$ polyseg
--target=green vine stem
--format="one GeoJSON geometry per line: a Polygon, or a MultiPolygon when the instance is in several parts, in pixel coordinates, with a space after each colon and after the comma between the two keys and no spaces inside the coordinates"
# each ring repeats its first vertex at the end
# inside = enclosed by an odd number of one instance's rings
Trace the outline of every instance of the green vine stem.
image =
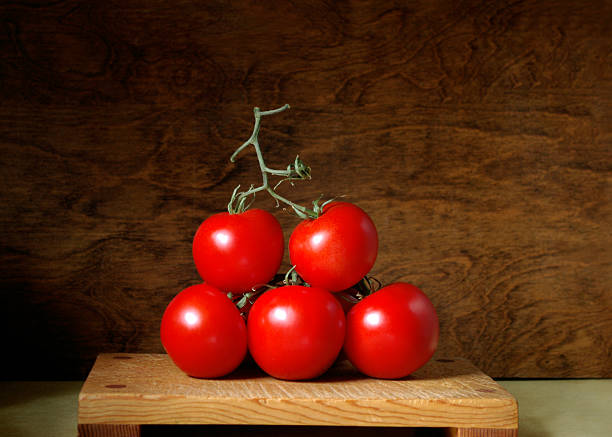
{"type": "Polygon", "coordinates": [[[255,149],[262,176],[262,184],[257,187],[251,185],[249,189],[245,191],[239,191],[240,185],[236,187],[228,204],[228,211],[231,215],[243,212],[249,208],[255,199],[256,193],[265,191],[276,200],[278,206],[281,202],[290,206],[300,218],[304,219],[309,218],[316,218],[319,214],[315,204],[315,209],[311,210],[303,206],[297,204],[276,193],[275,190],[282,182],[286,181],[303,180],[310,179],[310,168],[297,156],[292,164],[291,164],[284,170],[270,169],[265,163],[258,139],[261,122],[262,117],[279,113],[289,108],[288,104],[274,110],[262,111],[257,107],[254,108],[255,124],[250,138],[237,149],[231,156],[230,161],[235,162],[237,156],[246,148],[251,144],[255,149]],[[268,175],[282,177],[283,179],[274,186],[270,186],[268,175]]]}
{"type": "Polygon", "coordinates": [[[296,270],[296,266],[294,264],[286,273],[284,276],[283,283],[285,285],[300,285],[310,287],[310,284],[309,284],[302,279],[298,274],[296,270]]]}
{"type": "Polygon", "coordinates": [[[225,295],[233,302],[240,312],[241,316],[246,320],[251,307],[260,296],[269,290],[277,288],[283,285],[284,274],[277,274],[270,283],[252,287],[252,289],[248,292],[235,294],[230,292],[225,295]]]}

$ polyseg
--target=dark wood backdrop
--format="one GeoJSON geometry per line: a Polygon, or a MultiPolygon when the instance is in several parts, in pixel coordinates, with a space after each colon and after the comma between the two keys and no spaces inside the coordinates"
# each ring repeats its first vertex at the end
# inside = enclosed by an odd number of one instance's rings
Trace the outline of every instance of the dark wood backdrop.
{"type": "MultiPolygon", "coordinates": [[[[278,1],[27,1],[4,1],[0,6],[1,319],[4,379],[83,378],[97,353],[108,351],[162,352],[157,330],[165,306],[180,289],[199,281],[191,257],[191,239],[201,220],[223,209],[234,186],[259,181],[254,153],[244,153],[236,165],[228,163],[232,151],[251,135],[253,106],[269,109],[290,103],[292,110],[264,119],[261,142],[270,166],[284,167],[298,154],[313,167],[313,181],[282,191],[298,201],[310,201],[320,194],[347,195],[370,213],[380,232],[380,252],[373,273],[385,283],[400,280],[416,283],[432,298],[441,319],[441,342],[437,356],[464,356],[495,377],[612,377],[611,175],[612,159],[612,5],[605,1],[278,1]]],[[[288,233],[298,220],[279,209],[276,214],[288,233]]],[[[273,208],[273,202],[260,199],[258,207],[273,208]]]]}

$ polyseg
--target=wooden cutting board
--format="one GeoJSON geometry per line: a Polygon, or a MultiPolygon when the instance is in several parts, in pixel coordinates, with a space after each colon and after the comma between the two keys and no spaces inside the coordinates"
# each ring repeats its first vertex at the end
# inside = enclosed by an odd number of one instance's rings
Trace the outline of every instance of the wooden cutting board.
{"type": "Polygon", "coordinates": [[[518,427],[518,408],[515,398],[489,377],[463,359],[435,359],[409,377],[399,380],[380,380],[361,375],[346,361],[339,363],[319,379],[299,382],[278,380],[266,375],[257,368],[245,366],[227,377],[216,379],[194,379],[181,372],[165,354],[101,354],[97,359],[80,393],[78,419],[80,436],[139,436],[142,425],[161,424],[323,425],[334,426],[425,427],[442,427],[459,436],[516,436],[518,427]]]}

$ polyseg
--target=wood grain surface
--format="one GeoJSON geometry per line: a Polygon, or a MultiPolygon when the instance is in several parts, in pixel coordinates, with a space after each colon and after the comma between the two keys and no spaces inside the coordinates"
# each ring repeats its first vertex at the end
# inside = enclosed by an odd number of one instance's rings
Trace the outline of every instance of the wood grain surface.
{"type": "Polygon", "coordinates": [[[137,425],[100,425],[78,424],[77,428],[78,430],[78,437],[141,437],[141,427],[137,425]]]}
{"type": "MultiPolygon", "coordinates": [[[[254,105],[268,110],[289,102],[293,109],[264,120],[260,140],[269,166],[284,168],[297,154],[312,167],[313,180],[281,191],[300,203],[325,195],[346,197],[366,210],[379,228],[380,252],[372,273],[384,283],[409,280],[431,297],[441,320],[440,356],[464,356],[493,377],[612,377],[612,192],[610,188],[612,160],[612,3],[605,1],[339,1],[269,2],[257,1],[165,2],[157,0],[120,2],[16,0],[0,3],[0,281],[4,342],[3,379],[68,379],[84,377],[99,352],[162,352],[158,330],[164,307],[180,289],[200,281],[191,258],[191,240],[200,221],[224,208],[235,185],[259,182],[254,153],[243,153],[235,165],[228,157],[251,134],[254,105]]],[[[298,220],[280,209],[275,211],[288,236],[298,220]]],[[[256,206],[274,210],[274,202],[261,198],[256,206]]]]}
{"type": "Polygon", "coordinates": [[[518,406],[512,395],[465,360],[434,360],[410,377],[399,380],[379,380],[361,375],[347,362],[342,362],[323,377],[310,381],[281,381],[267,375],[255,368],[244,368],[228,377],[217,379],[198,379],[187,376],[164,354],[101,354],[80,391],[78,423],[83,424],[209,424],[286,425],[437,427],[517,429],[518,425],[518,406]]]}

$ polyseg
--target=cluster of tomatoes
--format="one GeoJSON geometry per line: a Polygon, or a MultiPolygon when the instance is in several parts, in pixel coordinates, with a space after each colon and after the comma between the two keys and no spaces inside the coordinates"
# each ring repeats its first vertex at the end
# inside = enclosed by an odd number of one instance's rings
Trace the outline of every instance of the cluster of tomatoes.
{"type": "Polygon", "coordinates": [[[220,377],[234,371],[246,357],[247,350],[260,368],[273,377],[290,380],[315,379],[332,366],[342,350],[353,365],[364,374],[379,378],[401,378],[413,372],[429,360],[437,347],[439,326],[434,306],[422,291],[408,283],[393,283],[363,297],[353,289],[369,272],[377,258],[378,236],[374,223],[361,208],[349,202],[332,202],[324,206],[317,217],[302,220],[292,232],[288,246],[290,261],[301,281],[261,291],[257,295],[252,292],[273,279],[281,266],[285,245],[281,226],[273,215],[261,209],[249,209],[240,213],[218,213],[205,220],[197,230],[193,243],[193,256],[198,271],[204,282],[183,290],[169,304],[162,318],[161,329],[162,344],[176,365],[190,376],[205,378],[220,377]],[[242,296],[242,310],[237,307],[234,296],[242,296]]]}

